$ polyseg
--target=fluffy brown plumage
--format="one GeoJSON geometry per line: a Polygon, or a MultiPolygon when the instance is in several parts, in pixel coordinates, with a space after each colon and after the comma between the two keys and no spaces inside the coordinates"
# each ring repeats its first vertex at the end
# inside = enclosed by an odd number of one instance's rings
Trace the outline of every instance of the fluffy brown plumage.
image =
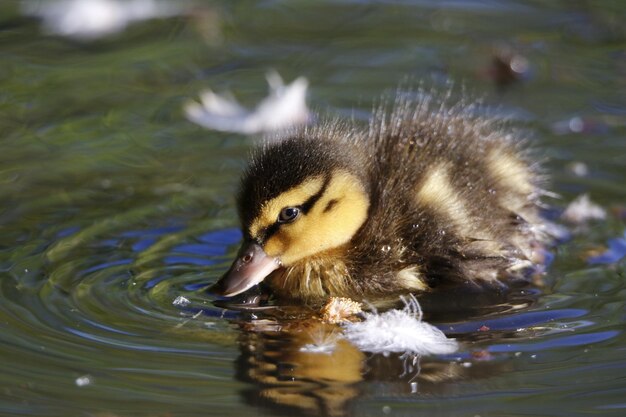
{"type": "Polygon", "coordinates": [[[346,296],[356,299],[370,298],[401,291],[419,292],[442,286],[472,283],[495,283],[506,277],[522,275],[536,260],[535,249],[543,239],[537,205],[541,191],[541,178],[520,146],[520,138],[492,119],[474,116],[475,108],[461,103],[449,108],[424,97],[420,100],[398,99],[390,114],[381,109],[372,117],[368,128],[361,128],[351,123],[332,121],[306,128],[260,146],[254,153],[243,179],[238,199],[238,206],[245,242],[231,270],[213,288],[218,294],[235,295],[264,280],[278,297],[318,300],[333,296],[346,296]]]}

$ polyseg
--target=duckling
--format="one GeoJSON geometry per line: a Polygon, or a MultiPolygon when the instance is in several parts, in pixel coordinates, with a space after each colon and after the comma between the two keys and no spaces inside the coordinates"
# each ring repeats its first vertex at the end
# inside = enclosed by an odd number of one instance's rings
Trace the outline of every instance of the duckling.
{"type": "Polygon", "coordinates": [[[363,300],[403,292],[419,293],[463,285],[500,285],[506,278],[527,276],[527,271],[538,261],[537,250],[545,240],[538,208],[543,178],[536,165],[531,163],[516,134],[492,119],[472,116],[477,108],[461,103],[448,108],[425,95],[422,99],[398,98],[389,113],[381,107],[374,113],[367,128],[336,120],[325,121],[315,126],[301,128],[277,140],[265,142],[254,151],[242,179],[237,203],[244,239],[240,250],[230,269],[210,290],[225,297],[239,294],[263,281],[276,297],[304,302],[320,302],[334,295],[363,300]]]}

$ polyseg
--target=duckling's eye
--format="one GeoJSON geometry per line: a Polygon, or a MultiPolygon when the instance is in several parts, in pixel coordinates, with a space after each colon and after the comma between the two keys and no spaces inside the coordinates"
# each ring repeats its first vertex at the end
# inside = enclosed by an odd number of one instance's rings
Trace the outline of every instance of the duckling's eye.
{"type": "Polygon", "coordinates": [[[300,213],[300,209],[297,207],[284,207],[280,212],[278,218],[278,222],[281,223],[288,223],[293,221],[298,217],[300,213]]]}

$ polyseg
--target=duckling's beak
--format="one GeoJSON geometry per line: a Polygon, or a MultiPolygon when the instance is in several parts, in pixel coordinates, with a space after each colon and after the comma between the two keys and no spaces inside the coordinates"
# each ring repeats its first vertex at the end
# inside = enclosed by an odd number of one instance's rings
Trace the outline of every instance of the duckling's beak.
{"type": "Polygon", "coordinates": [[[209,289],[212,293],[228,297],[236,295],[245,291],[262,281],[273,271],[281,266],[280,261],[276,258],[268,256],[260,245],[254,242],[248,241],[243,244],[236,258],[231,267],[220,280],[209,289]]]}

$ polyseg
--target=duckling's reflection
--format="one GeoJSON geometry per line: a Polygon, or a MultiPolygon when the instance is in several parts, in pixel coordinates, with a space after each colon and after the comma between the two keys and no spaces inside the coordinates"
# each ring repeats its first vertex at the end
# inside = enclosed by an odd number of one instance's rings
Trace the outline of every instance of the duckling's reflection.
{"type": "Polygon", "coordinates": [[[313,415],[345,416],[350,401],[359,395],[357,384],[363,377],[365,366],[365,354],[339,336],[339,329],[335,326],[320,322],[308,323],[292,323],[281,329],[272,328],[272,323],[251,323],[241,337],[241,355],[237,363],[239,379],[254,383],[256,386],[245,393],[246,400],[253,404],[281,409],[288,413],[297,409],[313,415]]]}
{"type": "MultiPolygon", "coordinates": [[[[405,354],[376,355],[362,352],[341,337],[341,328],[314,318],[312,312],[303,313],[286,312],[281,308],[267,312],[251,314],[238,323],[241,329],[240,344],[241,354],[236,364],[238,379],[253,384],[243,394],[249,404],[269,408],[275,413],[281,412],[287,415],[302,415],[343,416],[352,415],[356,399],[374,396],[389,396],[408,395],[425,396],[449,394],[458,385],[451,383],[464,379],[480,379],[504,372],[510,366],[509,362],[490,358],[488,354],[483,355],[477,354],[471,362],[412,356],[405,354]]],[[[487,300],[472,298],[472,309],[457,300],[456,321],[466,321],[473,316],[483,316],[487,311],[491,313],[527,307],[532,303],[532,297],[516,297],[515,304],[499,302],[492,297],[487,300]]],[[[473,341],[478,335],[473,333],[465,335],[453,335],[462,341],[473,341]]],[[[449,321],[455,317],[447,310],[444,320],[449,321]]],[[[423,300],[425,304],[441,302],[441,300],[423,300]]],[[[440,318],[430,316],[429,320],[444,321],[440,318]]]]}

